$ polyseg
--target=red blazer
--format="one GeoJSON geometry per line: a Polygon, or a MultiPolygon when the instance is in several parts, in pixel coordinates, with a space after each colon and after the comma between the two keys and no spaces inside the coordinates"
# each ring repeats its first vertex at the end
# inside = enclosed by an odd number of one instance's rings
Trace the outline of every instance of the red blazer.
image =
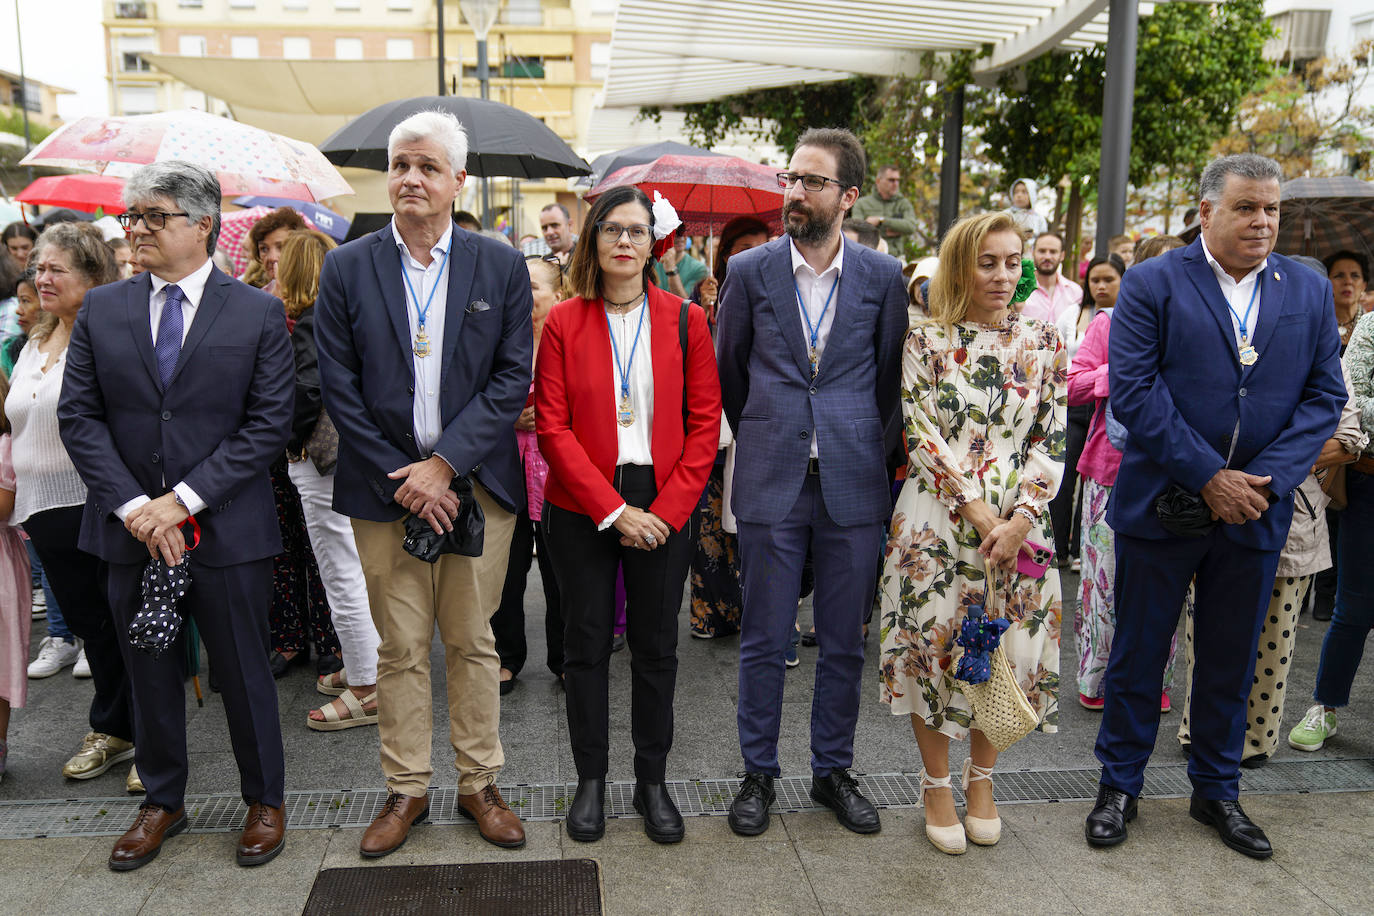
{"type": "MultiPolygon", "coordinates": [[[[613,409],[614,367],[603,302],[576,297],[556,304],[545,321],[536,365],[535,384],[536,425],[540,450],[550,468],[545,499],[561,508],[587,515],[598,523],[624,502],[611,483],[618,458],[617,425],[613,409]]],[[[684,371],[679,332],[681,300],[651,285],[648,292],[654,391],[654,420],[650,443],[658,494],[649,509],[676,530],[683,528],[697,506],[718,451],[722,403],[714,349],[703,310],[694,304],[689,309],[686,381],[687,429],[682,422],[684,371]]]]}

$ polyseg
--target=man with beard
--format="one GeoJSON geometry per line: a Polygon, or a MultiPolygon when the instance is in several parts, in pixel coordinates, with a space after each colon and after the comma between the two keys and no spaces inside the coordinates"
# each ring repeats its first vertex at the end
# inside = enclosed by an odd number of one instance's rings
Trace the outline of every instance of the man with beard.
{"type": "Polygon", "coordinates": [[[738,732],[747,775],[730,808],[729,823],[738,835],[759,835],[768,828],[774,781],[781,773],[777,753],[785,670],[784,653],[793,632],[803,567],[810,552],[814,571],[814,618],[819,650],[811,718],[812,798],[834,810],[841,824],[858,833],[878,833],[880,820],[850,774],[864,660],[863,620],[871,604],[891,495],[885,457],[899,430],[900,347],[906,327],[906,295],[898,261],[843,239],[840,229],[846,210],[854,204],[865,174],[865,153],[853,133],[838,129],[810,129],[801,136],[787,171],[779,174],[786,236],[732,257],[719,299],[718,356],[725,410],[738,444],[733,503],[738,522],[744,607],[740,649],[738,732]]]}
{"type": "Polygon", "coordinates": [[[1037,286],[1026,301],[1021,310],[1024,317],[1035,318],[1054,324],[1060,314],[1067,308],[1080,306],[1082,299],[1082,289],[1063,276],[1060,270],[1065,255],[1063,241],[1057,233],[1047,231],[1039,234],[1033,241],[1032,256],[1035,267],[1037,286]]]}

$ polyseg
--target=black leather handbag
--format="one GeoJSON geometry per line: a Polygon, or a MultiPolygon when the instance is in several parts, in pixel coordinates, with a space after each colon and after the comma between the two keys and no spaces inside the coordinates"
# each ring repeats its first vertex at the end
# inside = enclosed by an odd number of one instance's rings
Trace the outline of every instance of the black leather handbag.
{"type": "Polygon", "coordinates": [[[485,518],[483,510],[476,500],[471,479],[466,476],[453,478],[450,487],[459,498],[460,506],[451,531],[444,534],[437,533],[427,521],[413,514],[407,516],[404,523],[405,533],[403,548],[409,554],[428,563],[434,563],[444,554],[478,557],[483,554],[485,518]]]}

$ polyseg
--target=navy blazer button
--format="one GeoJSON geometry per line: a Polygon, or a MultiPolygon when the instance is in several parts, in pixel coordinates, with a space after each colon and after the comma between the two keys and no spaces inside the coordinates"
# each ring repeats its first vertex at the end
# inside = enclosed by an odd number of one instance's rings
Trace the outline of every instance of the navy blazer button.
{"type": "Polygon", "coordinates": [[[1247,397],[1247,390],[1245,387],[1241,387],[1238,392],[1240,397],[1247,397]]]}
{"type": "Polygon", "coordinates": [[[169,421],[172,417],[172,413],[167,410],[162,411],[160,416],[163,421],[169,421]]]}
{"type": "Polygon", "coordinates": [[[809,438],[809,431],[805,430],[802,430],[799,435],[801,439],[805,440],[809,438]]]}
{"type": "Polygon", "coordinates": [[[151,458],[152,463],[156,464],[160,463],[161,459],[159,453],[153,452],[151,458]]]}
{"type": "Polygon", "coordinates": [[[808,390],[810,394],[814,395],[818,392],[816,387],[812,387],[808,390]]]}

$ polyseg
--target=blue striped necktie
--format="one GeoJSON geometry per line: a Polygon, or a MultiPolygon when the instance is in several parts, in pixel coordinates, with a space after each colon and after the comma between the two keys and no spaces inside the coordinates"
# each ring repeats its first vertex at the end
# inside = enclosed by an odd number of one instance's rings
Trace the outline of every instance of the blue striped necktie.
{"type": "Polygon", "coordinates": [[[182,343],[183,319],[182,308],[183,292],[175,283],[165,287],[165,299],[155,341],[155,355],[162,387],[165,389],[169,383],[176,367],[182,343]]]}

